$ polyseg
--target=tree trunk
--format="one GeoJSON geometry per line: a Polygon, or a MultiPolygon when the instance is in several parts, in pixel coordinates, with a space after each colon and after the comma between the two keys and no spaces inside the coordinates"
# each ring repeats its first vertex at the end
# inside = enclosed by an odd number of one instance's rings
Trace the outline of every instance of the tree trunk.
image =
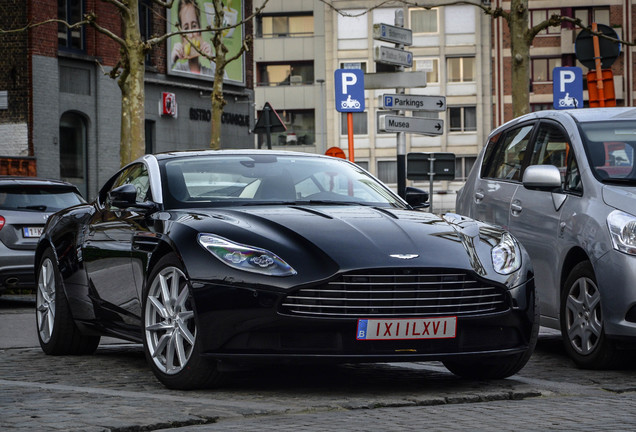
{"type": "Polygon", "coordinates": [[[122,94],[121,110],[122,108],[121,122],[120,161],[121,167],[144,155],[145,151],[145,91],[144,87],[145,67],[145,55],[144,44],[141,38],[138,11],[138,0],[129,0],[126,13],[122,13],[122,23],[123,37],[126,46],[122,50],[122,58],[123,72],[118,81],[122,94]]]}
{"type": "MultiPolygon", "coordinates": [[[[221,149],[221,119],[226,102],[223,97],[223,82],[226,64],[226,57],[228,50],[223,41],[223,35],[221,31],[216,31],[212,38],[213,46],[215,53],[215,67],[213,91],[211,95],[211,106],[212,110],[211,119],[211,129],[210,148],[216,150],[221,149]]],[[[215,28],[219,28],[223,26],[224,22],[224,13],[223,9],[224,5],[221,0],[214,0],[215,13],[214,24],[215,28]]]]}
{"type": "Polygon", "coordinates": [[[528,0],[512,0],[511,5],[510,18],[508,22],[511,40],[511,56],[512,66],[511,70],[512,100],[513,116],[517,117],[529,112],[529,100],[530,46],[533,40],[529,40],[528,17],[528,0]]]}

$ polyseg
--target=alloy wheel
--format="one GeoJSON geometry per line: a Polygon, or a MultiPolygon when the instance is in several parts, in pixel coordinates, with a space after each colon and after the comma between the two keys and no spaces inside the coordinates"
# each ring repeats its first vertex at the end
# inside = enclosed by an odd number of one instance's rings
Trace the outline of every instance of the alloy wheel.
{"type": "Polygon", "coordinates": [[[192,355],[196,338],[196,329],[187,280],[184,273],[178,267],[170,266],[163,269],[152,281],[146,302],[144,318],[146,343],[151,357],[155,364],[162,373],[173,375],[182,371],[192,355]]]}
{"type": "Polygon", "coordinates": [[[568,337],[571,345],[578,354],[587,355],[592,353],[598,345],[602,332],[603,325],[602,320],[600,300],[600,293],[594,281],[586,277],[581,277],[574,282],[570,288],[566,302],[566,328],[568,337]]]}
{"type": "Polygon", "coordinates": [[[53,263],[48,257],[42,263],[39,273],[36,300],[36,311],[38,330],[40,339],[45,343],[49,342],[51,338],[53,330],[56,310],[55,300],[56,292],[55,271],[53,263]]]}

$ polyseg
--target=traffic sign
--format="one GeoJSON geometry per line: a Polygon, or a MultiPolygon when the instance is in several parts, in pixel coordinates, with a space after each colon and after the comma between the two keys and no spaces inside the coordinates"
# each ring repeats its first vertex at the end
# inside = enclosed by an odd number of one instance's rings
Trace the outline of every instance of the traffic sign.
{"type": "Polygon", "coordinates": [[[553,70],[553,107],[556,109],[583,108],[584,101],[583,98],[583,80],[582,69],[578,67],[555,67],[553,70]]]}
{"type": "Polygon", "coordinates": [[[401,27],[394,26],[382,23],[382,24],[373,24],[373,39],[405,45],[409,46],[412,45],[412,30],[401,27]]]}
{"type": "Polygon", "coordinates": [[[419,117],[410,117],[394,115],[381,115],[379,118],[379,129],[386,132],[397,132],[416,133],[426,135],[442,135],[444,130],[443,120],[439,119],[434,119],[419,117]]]}
{"type": "Polygon", "coordinates": [[[414,71],[412,72],[392,72],[368,73],[364,75],[364,80],[365,89],[379,89],[402,88],[422,88],[427,86],[426,77],[426,72],[422,71],[414,71]]]}
{"type": "Polygon", "coordinates": [[[364,72],[359,69],[337,69],[334,73],[335,100],[336,110],[339,112],[363,112],[365,108],[364,79],[364,72]]]}
{"type": "MultiPolygon", "coordinates": [[[[575,42],[575,54],[577,58],[583,65],[592,70],[596,69],[593,36],[589,30],[583,29],[577,36],[575,42]]],[[[601,37],[598,38],[601,61],[601,68],[604,69],[608,68],[613,64],[620,54],[621,50],[621,44],[601,37]]],[[[617,32],[611,27],[603,24],[597,24],[598,32],[604,35],[619,40],[617,32]]]]}
{"type": "Polygon", "coordinates": [[[385,94],[381,96],[380,104],[382,108],[387,109],[401,110],[420,111],[426,111],[441,112],[446,110],[446,100],[445,96],[430,96],[414,95],[392,94],[385,94]]]}
{"type": "Polygon", "coordinates": [[[374,52],[374,61],[381,63],[394,65],[408,67],[412,67],[413,59],[412,52],[396,48],[385,46],[376,46],[374,52]]]}

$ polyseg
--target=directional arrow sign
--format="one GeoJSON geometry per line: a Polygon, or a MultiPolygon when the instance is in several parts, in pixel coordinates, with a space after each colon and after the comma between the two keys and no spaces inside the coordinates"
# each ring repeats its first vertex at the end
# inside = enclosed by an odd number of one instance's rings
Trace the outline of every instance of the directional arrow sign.
{"type": "Polygon", "coordinates": [[[417,117],[409,117],[393,115],[381,115],[379,118],[379,129],[386,132],[397,132],[416,133],[426,135],[442,135],[444,130],[444,124],[443,120],[417,117]]]}
{"type": "Polygon", "coordinates": [[[394,65],[408,67],[412,67],[413,57],[412,52],[404,50],[385,46],[379,46],[375,47],[374,56],[374,61],[381,63],[394,65]]]}
{"type": "Polygon", "coordinates": [[[412,30],[401,27],[398,27],[382,23],[382,24],[373,24],[373,39],[409,46],[412,45],[412,30]]]}
{"type": "Polygon", "coordinates": [[[412,95],[390,94],[385,94],[381,96],[380,105],[385,109],[401,110],[420,111],[442,112],[446,110],[446,100],[445,96],[432,96],[412,95]]]}

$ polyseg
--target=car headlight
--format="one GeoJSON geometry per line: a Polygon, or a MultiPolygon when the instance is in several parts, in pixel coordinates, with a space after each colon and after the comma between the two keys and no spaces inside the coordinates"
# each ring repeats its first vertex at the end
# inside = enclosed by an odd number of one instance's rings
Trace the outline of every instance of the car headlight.
{"type": "Polygon", "coordinates": [[[227,265],[240,270],[272,276],[288,276],[298,274],[295,270],[274,253],[267,250],[247,245],[236,243],[222,237],[210,234],[198,234],[198,242],[214,256],[227,265]]]}
{"type": "Polygon", "coordinates": [[[607,222],[610,233],[610,235],[614,249],[632,255],[636,255],[636,216],[621,211],[615,210],[608,215],[607,222]]]}
{"type": "Polygon", "coordinates": [[[521,263],[521,256],[518,244],[509,233],[504,233],[501,237],[500,242],[491,249],[491,254],[494,270],[500,274],[507,275],[519,270],[521,263]]]}

